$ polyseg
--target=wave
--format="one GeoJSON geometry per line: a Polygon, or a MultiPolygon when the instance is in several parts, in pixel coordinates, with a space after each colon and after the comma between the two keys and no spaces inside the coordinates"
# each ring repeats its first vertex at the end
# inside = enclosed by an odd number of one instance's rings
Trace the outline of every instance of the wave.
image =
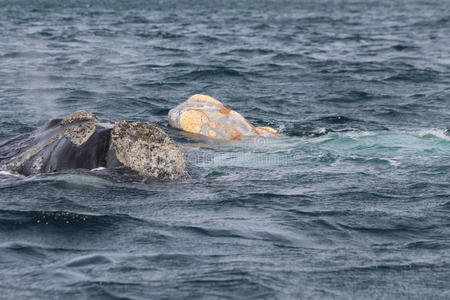
{"type": "Polygon", "coordinates": [[[404,130],[382,131],[349,131],[336,133],[332,133],[329,135],[335,135],[341,137],[348,137],[356,139],[361,138],[376,136],[401,136],[401,135],[417,137],[422,138],[430,138],[430,137],[439,139],[445,141],[450,141],[450,137],[448,129],[431,128],[433,129],[426,129],[404,130]]]}
{"type": "Polygon", "coordinates": [[[425,138],[430,137],[435,137],[446,141],[450,141],[450,137],[449,130],[447,129],[420,129],[418,130],[406,133],[410,134],[425,138]]]}
{"type": "Polygon", "coordinates": [[[400,72],[394,75],[384,78],[384,81],[402,81],[418,83],[424,84],[422,83],[426,82],[435,82],[439,79],[441,78],[441,73],[437,71],[430,69],[411,69],[406,71],[400,72]]]}
{"type": "Polygon", "coordinates": [[[23,177],[22,175],[14,173],[8,171],[0,170],[0,175],[8,176],[17,177],[23,177]]]}
{"type": "Polygon", "coordinates": [[[275,53],[276,52],[272,49],[258,48],[250,49],[252,48],[240,48],[236,49],[233,49],[226,51],[218,53],[218,55],[230,55],[247,56],[264,55],[270,55],[275,53]]]}
{"type": "Polygon", "coordinates": [[[79,249],[71,247],[56,247],[38,243],[34,243],[27,241],[16,241],[18,240],[0,243],[0,264],[8,264],[19,263],[25,261],[29,264],[40,264],[57,256],[71,255],[83,253],[87,251],[91,251],[94,249],[79,249]]]}
{"type": "Polygon", "coordinates": [[[64,211],[30,211],[8,210],[0,209],[0,230],[23,230],[26,228],[34,227],[49,228],[51,227],[63,229],[90,230],[101,230],[117,226],[118,224],[127,225],[125,224],[136,226],[150,223],[147,221],[124,214],[105,215],[99,214],[64,211]]]}
{"type": "Polygon", "coordinates": [[[187,73],[173,77],[166,78],[166,80],[206,80],[210,81],[214,78],[238,78],[247,79],[247,73],[242,72],[235,69],[224,67],[218,67],[214,68],[191,71],[187,73]]]}

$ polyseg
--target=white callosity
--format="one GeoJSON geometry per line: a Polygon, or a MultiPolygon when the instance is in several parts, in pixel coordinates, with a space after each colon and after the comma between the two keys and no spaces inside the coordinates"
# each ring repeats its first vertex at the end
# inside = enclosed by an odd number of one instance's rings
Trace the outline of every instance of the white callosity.
{"type": "Polygon", "coordinates": [[[231,140],[239,140],[243,137],[260,136],[273,136],[278,135],[277,131],[269,127],[255,127],[249,122],[239,113],[226,107],[218,100],[206,95],[197,94],[192,96],[184,102],[169,111],[169,123],[172,127],[180,129],[184,131],[218,139],[231,140]]]}

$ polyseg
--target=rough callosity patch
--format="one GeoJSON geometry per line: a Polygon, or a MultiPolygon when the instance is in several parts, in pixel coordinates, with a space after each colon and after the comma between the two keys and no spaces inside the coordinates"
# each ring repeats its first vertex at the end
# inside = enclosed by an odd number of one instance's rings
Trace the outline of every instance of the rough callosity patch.
{"type": "Polygon", "coordinates": [[[276,135],[279,133],[276,130],[270,127],[263,127],[259,126],[261,127],[255,127],[255,129],[259,135],[267,137],[268,136],[276,135]]]}
{"type": "Polygon", "coordinates": [[[13,159],[6,164],[6,169],[16,172],[19,172],[20,170],[27,161],[46,147],[61,137],[61,133],[53,136],[47,140],[43,141],[37,146],[32,147],[18,156],[13,159]]]}
{"type": "Polygon", "coordinates": [[[153,123],[146,122],[136,123],[121,121],[105,125],[99,122],[94,115],[86,112],[76,112],[63,120],[55,119],[31,133],[16,138],[0,146],[0,168],[26,175],[56,172],[71,169],[92,169],[100,167],[119,169],[124,165],[140,177],[153,177],[163,179],[177,179],[185,175],[186,162],[183,151],[163,130],[153,123]]]}
{"type": "Polygon", "coordinates": [[[179,121],[181,128],[189,132],[200,134],[203,125],[207,123],[208,121],[206,114],[199,110],[190,109],[192,110],[187,110],[182,112],[180,116],[180,120],[179,121]]]}
{"type": "Polygon", "coordinates": [[[44,157],[42,156],[37,156],[37,158],[35,159],[30,167],[30,169],[36,172],[37,172],[42,169],[44,165],[43,160],[44,162],[44,157]]]}
{"type": "Polygon", "coordinates": [[[82,123],[75,126],[71,126],[66,129],[63,134],[68,138],[69,138],[71,142],[79,146],[85,143],[92,135],[95,132],[96,128],[97,122],[90,121],[88,122],[82,123]]]}
{"type": "MultiPolygon", "coordinates": [[[[53,128],[53,133],[45,138],[39,135],[43,133],[39,130],[34,131],[28,140],[31,141],[32,146],[28,149],[7,163],[6,168],[17,172],[23,167],[26,162],[43,150],[52,143],[64,137],[66,137],[75,145],[79,146],[85,143],[92,135],[95,131],[97,122],[97,118],[94,114],[84,111],[78,111],[69,115],[53,128]]],[[[40,170],[42,159],[38,159],[31,167],[37,172],[40,170]]]]}
{"type": "Polygon", "coordinates": [[[124,165],[144,175],[159,178],[177,179],[185,175],[185,169],[186,165],[184,153],[180,147],[161,129],[155,124],[148,122],[135,122],[117,121],[111,132],[111,142],[117,158],[124,165]]]}
{"type": "Polygon", "coordinates": [[[235,111],[226,107],[219,101],[210,96],[197,94],[192,96],[184,102],[169,111],[169,124],[173,127],[189,132],[206,136],[213,138],[231,140],[239,140],[243,137],[260,136],[271,136],[278,135],[277,131],[269,127],[256,127],[246,120],[242,115],[235,111]]]}
{"type": "Polygon", "coordinates": [[[218,100],[210,96],[201,94],[195,94],[186,100],[186,102],[191,102],[206,103],[219,107],[223,107],[223,104],[218,100]]]}
{"type": "MultiPolygon", "coordinates": [[[[56,141],[64,137],[66,137],[73,143],[78,146],[84,144],[92,135],[95,132],[96,122],[89,121],[84,123],[76,124],[71,124],[67,126],[65,130],[56,131],[54,135],[50,136],[43,140],[40,140],[38,136],[32,136],[30,137],[36,139],[35,145],[29,148],[29,149],[13,159],[12,161],[8,163],[6,167],[11,170],[16,171],[20,170],[25,163],[30,159],[55,141],[56,141]]],[[[39,169],[35,163],[33,166],[38,171],[39,169]]]]}
{"type": "Polygon", "coordinates": [[[89,120],[98,121],[98,118],[93,114],[89,112],[83,110],[79,110],[72,113],[66,117],[61,121],[61,125],[67,125],[77,121],[87,121],[89,120]]]}

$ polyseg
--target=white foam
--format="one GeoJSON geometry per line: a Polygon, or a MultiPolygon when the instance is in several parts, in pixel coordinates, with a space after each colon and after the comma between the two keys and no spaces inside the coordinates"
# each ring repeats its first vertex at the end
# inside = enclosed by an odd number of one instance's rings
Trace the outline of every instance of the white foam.
{"type": "Polygon", "coordinates": [[[317,128],[316,132],[319,134],[325,134],[327,132],[326,128],[322,127],[318,128],[317,128]]]}
{"type": "Polygon", "coordinates": [[[346,137],[356,139],[370,136],[374,136],[382,134],[383,135],[406,135],[420,137],[420,138],[428,136],[432,136],[448,141],[450,141],[449,131],[446,129],[431,128],[429,129],[405,130],[393,131],[352,131],[336,133],[331,133],[320,137],[317,139],[327,139],[334,136],[342,137],[346,137]]]}
{"type": "Polygon", "coordinates": [[[415,131],[410,134],[415,135],[416,135],[420,137],[433,136],[448,141],[450,141],[450,137],[448,134],[448,130],[446,129],[440,129],[434,128],[432,129],[423,129],[415,131]]]}
{"type": "Polygon", "coordinates": [[[9,172],[9,171],[0,170],[0,175],[13,176],[20,177],[21,175],[9,172]]]}
{"type": "Polygon", "coordinates": [[[105,167],[100,167],[96,168],[90,170],[92,171],[98,171],[106,169],[105,167]]]}
{"type": "Polygon", "coordinates": [[[114,127],[114,124],[112,123],[106,122],[108,123],[103,122],[102,123],[98,123],[98,125],[102,127],[107,128],[109,129],[114,127]]]}
{"type": "Polygon", "coordinates": [[[347,132],[339,133],[339,136],[353,138],[359,138],[363,137],[372,136],[380,133],[384,133],[384,132],[366,131],[351,131],[347,132]]]}
{"type": "Polygon", "coordinates": [[[395,167],[397,167],[401,165],[401,163],[396,160],[397,159],[391,158],[381,157],[380,159],[388,161],[389,165],[395,167]]]}

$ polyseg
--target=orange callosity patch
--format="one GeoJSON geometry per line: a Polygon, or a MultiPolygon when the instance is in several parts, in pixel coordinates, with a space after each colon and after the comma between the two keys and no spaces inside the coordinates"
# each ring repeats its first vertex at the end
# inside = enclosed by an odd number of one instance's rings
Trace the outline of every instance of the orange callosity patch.
{"type": "Polygon", "coordinates": [[[217,135],[217,133],[213,130],[209,130],[208,132],[208,136],[211,137],[215,138],[217,135]]]}
{"type": "Polygon", "coordinates": [[[240,131],[234,130],[230,137],[231,140],[240,140],[242,135],[242,133],[240,131]]]}
{"type": "Polygon", "coordinates": [[[208,118],[204,115],[204,113],[199,111],[193,110],[188,110],[184,112],[183,112],[180,117],[180,125],[183,130],[194,133],[199,133],[201,128],[202,122],[204,118],[208,118]]]}
{"type": "Polygon", "coordinates": [[[278,131],[270,127],[256,127],[257,131],[258,134],[261,134],[258,131],[261,130],[265,131],[271,134],[278,134],[278,131]]]}
{"type": "Polygon", "coordinates": [[[231,111],[231,109],[224,107],[220,109],[219,112],[223,114],[229,114],[231,111]]]}

